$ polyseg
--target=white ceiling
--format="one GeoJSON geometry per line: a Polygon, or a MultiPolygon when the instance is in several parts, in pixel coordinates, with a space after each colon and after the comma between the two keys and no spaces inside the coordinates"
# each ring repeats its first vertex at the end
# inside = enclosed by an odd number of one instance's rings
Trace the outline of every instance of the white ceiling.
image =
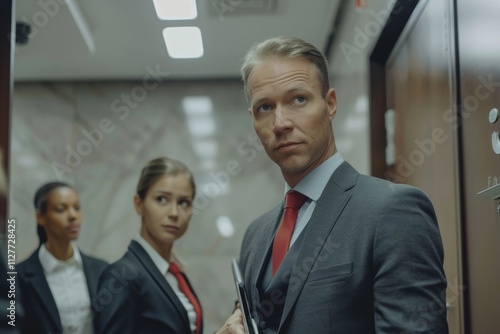
{"type": "Polygon", "coordinates": [[[246,4],[253,3],[255,7],[264,6],[272,0],[197,0],[198,16],[195,20],[181,21],[161,21],[157,17],[151,0],[65,0],[76,2],[84,19],[95,47],[95,53],[91,52],[64,0],[16,0],[16,20],[28,22],[34,27],[28,44],[16,48],[14,77],[18,81],[101,80],[142,79],[148,73],[147,68],[158,68],[169,79],[199,79],[238,78],[241,58],[252,44],[273,36],[283,35],[300,37],[312,43],[322,50],[325,49],[338,6],[339,0],[278,0],[277,13],[245,13],[246,4]],[[162,29],[166,27],[192,25],[200,27],[204,41],[205,55],[198,59],[169,59],[162,36],[162,29]]]}

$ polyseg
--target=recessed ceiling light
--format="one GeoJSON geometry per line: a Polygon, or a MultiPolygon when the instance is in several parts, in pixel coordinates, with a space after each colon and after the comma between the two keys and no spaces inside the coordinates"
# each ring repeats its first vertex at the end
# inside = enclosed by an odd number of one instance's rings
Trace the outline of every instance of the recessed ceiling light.
{"type": "Polygon", "coordinates": [[[186,58],[199,58],[203,56],[204,52],[202,37],[200,29],[197,27],[168,27],[163,30],[163,35],[168,53],[170,57],[179,59],[186,58]]]}
{"type": "Polygon", "coordinates": [[[162,20],[186,20],[195,19],[197,16],[197,9],[195,0],[153,0],[154,5],[158,18],[162,20]]]}

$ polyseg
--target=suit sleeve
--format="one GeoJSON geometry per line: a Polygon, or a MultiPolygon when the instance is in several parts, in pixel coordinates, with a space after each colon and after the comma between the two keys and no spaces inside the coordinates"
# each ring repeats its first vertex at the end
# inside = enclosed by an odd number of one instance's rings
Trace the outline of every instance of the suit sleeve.
{"type": "Polygon", "coordinates": [[[137,320],[140,315],[140,304],[138,301],[138,280],[139,274],[136,269],[122,264],[115,263],[107,267],[102,274],[99,280],[98,292],[92,301],[92,305],[95,315],[96,332],[102,334],[131,334],[138,333],[139,325],[137,320]]]}
{"type": "Polygon", "coordinates": [[[427,197],[419,190],[406,186],[402,188],[395,188],[385,201],[386,205],[378,215],[373,251],[374,287],[374,312],[376,333],[448,333],[446,317],[446,280],[443,267],[443,248],[436,217],[432,205],[427,197]]]}

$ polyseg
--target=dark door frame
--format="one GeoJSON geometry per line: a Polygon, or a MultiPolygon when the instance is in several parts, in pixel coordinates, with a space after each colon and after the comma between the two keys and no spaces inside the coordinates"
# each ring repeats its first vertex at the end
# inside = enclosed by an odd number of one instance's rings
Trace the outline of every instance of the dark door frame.
{"type": "Polygon", "coordinates": [[[387,102],[387,89],[386,66],[392,53],[405,29],[415,9],[420,1],[410,0],[397,0],[369,56],[369,85],[370,107],[370,131],[371,175],[381,178],[385,178],[386,166],[386,155],[385,150],[387,145],[385,123],[385,113],[388,109],[387,102]]]}
{"type": "MultiPolygon", "coordinates": [[[[0,2],[0,147],[2,162],[0,168],[5,174],[8,183],[9,177],[10,136],[11,113],[13,84],[13,72],[15,41],[15,0],[4,0],[0,2]]],[[[0,235],[3,235],[6,231],[8,200],[7,194],[0,194],[0,235]]]]}

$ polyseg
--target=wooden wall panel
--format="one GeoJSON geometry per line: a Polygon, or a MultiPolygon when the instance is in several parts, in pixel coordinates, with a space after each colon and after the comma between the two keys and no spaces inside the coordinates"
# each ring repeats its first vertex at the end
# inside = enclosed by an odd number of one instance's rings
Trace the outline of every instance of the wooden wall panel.
{"type": "Polygon", "coordinates": [[[457,5],[458,38],[460,66],[460,90],[461,94],[459,110],[462,121],[460,125],[462,153],[464,215],[465,231],[465,253],[467,269],[465,294],[468,305],[467,333],[500,333],[500,290],[498,286],[500,279],[500,215],[497,211],[500,201],[481,197],[476,193],[488,187],[488,177],[491,185],[496,178],[500,184],[500,156],[492,151],[491,136],[494,131],[500,132],[500,120],[492,124],[487,120],[491,108],[500,108],[500,64],[498,60],[500,52],[498,37],[500,33],[500,22],[498,18],[500,11],[499,1],[479,0],[458,0],[457,5]]]}

